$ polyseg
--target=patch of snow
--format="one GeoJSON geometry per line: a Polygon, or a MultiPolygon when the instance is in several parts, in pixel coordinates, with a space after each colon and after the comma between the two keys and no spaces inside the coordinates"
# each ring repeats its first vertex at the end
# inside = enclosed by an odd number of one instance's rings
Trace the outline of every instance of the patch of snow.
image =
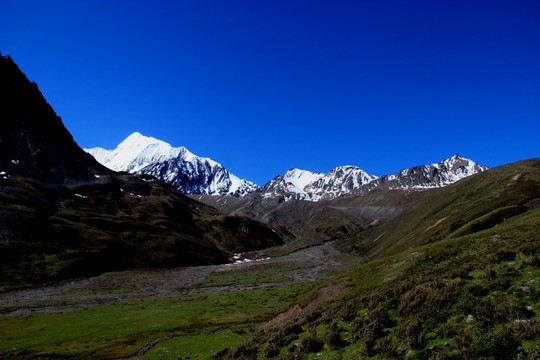
{"type": "Polygon", "coordinates": [[[81,198],[86,199],[89,197],[87,196],[85,196],[81,194],[75,193],[74,195],[81,198]]]}
{"type": "Polygon", "coordinates": [[[322,173],[315,173],[310,171],[298,169],[295,168],[288,171],[282,176],[282,180],[285,184],[288,191],[299,194],[306,194],[305,188],[309,185],[322,178],[325,175],[322,173]]]}

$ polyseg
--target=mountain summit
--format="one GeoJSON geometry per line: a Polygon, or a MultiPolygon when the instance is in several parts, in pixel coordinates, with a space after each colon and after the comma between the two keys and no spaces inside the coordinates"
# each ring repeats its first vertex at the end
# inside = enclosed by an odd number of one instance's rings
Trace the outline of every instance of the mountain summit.
{"type": "Polygon", "coordinates": [[[278,176],[260,188],[257,192],[261,194],[265,198],[279,197],[284,201],[291,199],[300,200],[318,201],[322,199],[332,199],[343,195],[348,194],[377,179],[377,177],[369,174],[357,167],[353,166],[341,166],[333,169],[327,173],[316,173],[304,170],[296,169],[292,169],[283,174],[278,176]]]}
{"type": "Polygon", "coordinates": [[[220,164],[208,158],[199,157],[191,153],[184,147],[174,147],[163,141],[135,132],[129,136],[113,150],[108,150],[98,147],[84,150],[92,155],[102,164],[114,170],[151,175],[171,185],[187,194],[225,195],[232,196],[244,196],[256,190],[258,186],[250,181],[241,179],[231,173],[220,164]]]}
{"type": "Polygon", "coordinates": [[[482,166],[471,160],[457,154],[449,158],[433,164],[416,166],[411,168],[404,169],[392,175],[386,175],[369,185],[369,189],[376,187],[380,188],[399,189],[415,189],[417,190],[443,187],[469,176],[487,170],[488,166],[482,166]]]}
{"type": "Polygon", "coordinates": [[[108,150],[98,147],[85,150],[99,162],[112,170],[140,174],[152,175],[187,194],[198,195],[224,195],[238,197],[250,195],[257,195],[264,199],[275,199],[281,202],[292,200],[305,200],[310,201],[331,200],[343,196],[348,196],[368,192],[374,189],[407,190],[417,190],[439,188],[453,183],[461,179],[489,169],[469,159],[456,155],[436,163],[408,168],[391,175],[386,175],[379,177],[370,174],[355,166],[339,166],[326,173],[319,173],[294,168],[276,177],[260,187],[250,181],[238,178],[212,159],[199,157],[191,153],[184,147],[174,147],[163,141],[134,132],[113,150],[108,150]]]}
{"type": "Polygon", "coordinates": [[[260,195],[265,199],[278,198],[282,201],[293,200],[305,200],[312,201],[329,200],[344,196],[364,193],[374,189],[407,190],[417,190],[437,188],[446,186],[468,176],[487,170],[489,167],[481,166],[471,160],[457,155],[433,164],[416,166],[411,168],[404,169],[395,174],[379,177],[369,174],[355,166],[339,166],[326,173],[314,173],[306,170],[292,169],[283,174],[276,177],[258,189],[255,193],[260,195]]]}

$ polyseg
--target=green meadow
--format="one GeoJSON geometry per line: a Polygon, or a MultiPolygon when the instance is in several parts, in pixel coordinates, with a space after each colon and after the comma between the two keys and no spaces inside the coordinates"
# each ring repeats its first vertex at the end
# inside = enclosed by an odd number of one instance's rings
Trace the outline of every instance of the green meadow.
{"type": "Polygon", "coordinates": [[[208,357],[222,348],[237,345],[247,338],[256,325],[283,311],[299,296],[308,292],[316,286],[312,283],[283,286],[256,290],[232,291],[212,294],[165,297],[153,297],[99,306],[65,313],[24,316],[8,316],[0,318],[0,357],[5,358],[82,358],[95,359],[127,357],[134,354],[154,339],[171,337],[147,354],[147,358],[168,358],[162,348],[176,349],[172,358],[178,358],[177,351],[194,356],[208,357]]]}

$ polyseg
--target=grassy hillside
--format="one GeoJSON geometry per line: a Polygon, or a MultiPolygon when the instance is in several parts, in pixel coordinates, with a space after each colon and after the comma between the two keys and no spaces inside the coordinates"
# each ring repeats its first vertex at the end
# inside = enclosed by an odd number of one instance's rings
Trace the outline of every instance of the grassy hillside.
{"type": "Polygon", "coordinates": [[[394,219],[381,223],[367,232],[358,234],[356,238],[348,239],[345,243],[350,247],[357,247],[359,254],[368,259],[395,254],[408,248],[448,238],[458,237],[492,227],[535,206],[540,198],[540,159],[531,159],[503,166],[463,179],[456,183],[434,192],[415,204],[410,209],[394,219]]]}
{"type": "MultiPolygon", "coordinates": [[[[395,219],[384,222],[357,238],[373,259],[344,276],[355,283],[354,289],[305,316],[274,329],[263,331],[240,348],[222,352],[222,359],[261,359],[266,358],[291,359],[295,356],[306,359],[403,359],[539,359],[540,352],[540,160],[532,159],[504,166],[470,177],[427,196],[395,219]]],[[[355,239],[349,239],[346,245],[351,246],[355,239]]]]}
{"type": "Polygon", "coordinates": [[[395,255],[366,263],[345,276],[356,284],[353,290],[304,317],[268,331],[263,331],[239,348],[221,353],[223,359],[292,359],[295,354],[304,359],[500,359],[539,359],[540,353],[540,209],[531,209],[495,227],[471,234],[412,248],[395,255]]]}
{"type": "Polygon", "coordinates": [[[49,184],[21,177],[15,177],[0,180],[0,234],[3,240],[0,244],[0,286],[16,286],[43,281],[93,275],[107,271],[145,267],[166,267],[228,262],[228,254],[280,244],[282,240],[278,234],[260,223],[244,218],[224,216],[216,210],[186,197],[169,186],[158,182],[153,178],[128,175],[102,175],[93,182],[83,181],[69,185],[49,184]]]}

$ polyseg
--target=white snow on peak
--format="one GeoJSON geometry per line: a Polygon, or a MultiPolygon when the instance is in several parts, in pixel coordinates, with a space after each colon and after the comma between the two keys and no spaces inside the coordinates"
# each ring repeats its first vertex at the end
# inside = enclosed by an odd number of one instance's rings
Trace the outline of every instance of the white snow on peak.
{"type": "Polygon", "coordinates": [[[190,152],[184,147],[172,147],[170,144],[152,137],[148,137],[136,132],[129,136],[113,150],[106,150],[99,147],[85,150],[96,158],[102,164],[116,171],[125,171],[134,173],[138,173],[145,167],[152,163],[159,163],[171,158],[176,158],[180,157],[184,160],[190,162],[196,160],[205,161],[211,166],[216,166],[218,163],[208,158],[200,158],[190,152]]]}
{"type": "Polygon", "coordinates": [[[172,147],[169,143],[135,132],[129,136],[113,150],[107,150],[99,147],[84,150],[96,158],[98,162],[116,171],[126,171],[132,173],[141,173],[153,175],[187,193],[200,193],[212,195],[223,195],[244,196],[258,188],[254,183],[241,179],[230,173],[220,164],[208,158],[198,157],[183,147],[172,147]]]}
{"type": "Polygon", "coordinates": [[[296,169],[291,169],[284,174],[279,176],[260,188],[263,198],[283,197],[285,201],[289,199],[294,199],[314,201],[318,201],[322,199],[332,199],[352,192],[367,183],[378,178],[369,174],[357,167],[351,166],[340,166],[327,173],[317,173],[305,170],[296,169]]]}
{"type": "Polygon", "coordinates": [[[369,174],[355,166],[339,166],[326,173],[314,173],[306,170],[292,169],[282,175],[278,176],[263,186],[257,191],[265,199],[278,198],[282,201],[287,201],[291,199],[315,201],[326,199],[333,199],[341,196],[370,191],[380,186],[393,189],[422,190],[441,187],[451,184],[463,178],[488,169],[487,167],[481,166],[469,159],[454,154],[452,157],[430,165],[422,165],[402,170],[396,174],[379,177],[369,174]]]}
{"type": "Polygon", "coordinates": [[[395,189],[401,188],[406,189],[425,189],[436,188],[446,186],[456,182],[464,178],[489,169],[488,167],[482,166],[471,160],[457,155],[457,154],[449,158],[443,160],[437,163],[426,165],[421,165],[402,170],[392,175],[383,176],[384,180],[390,188],[395,189]]]}
{"type": "Polygon", "coordinates": [[[309,185],[318,180],[322,178],[325,175],[322,173],[316,173],[305,170],[298,169],[294,168],[286,172],[283,176],[283,181],[287,184],[290,191],[301,194],[305,193],[304,189],[309,185]]]}

